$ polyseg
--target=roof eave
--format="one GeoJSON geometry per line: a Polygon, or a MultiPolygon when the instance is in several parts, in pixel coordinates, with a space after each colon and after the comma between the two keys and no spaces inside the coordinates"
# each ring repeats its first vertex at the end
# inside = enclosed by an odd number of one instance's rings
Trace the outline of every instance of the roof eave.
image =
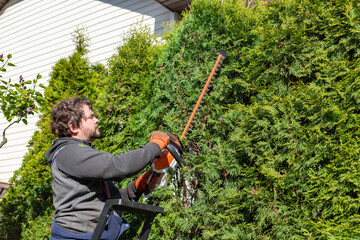
{"type": "Polygon", "coordinates": [[[0,12],[4,6],[10,1],[8,0],[0,0],[0,12]]]}
{"type": "Polygon", "coordinates": [[[192,0],[155,0],[165,7],[171,11],[174,12],[180,13],[186,9],[188,10],[190,7],[192,0]]]}

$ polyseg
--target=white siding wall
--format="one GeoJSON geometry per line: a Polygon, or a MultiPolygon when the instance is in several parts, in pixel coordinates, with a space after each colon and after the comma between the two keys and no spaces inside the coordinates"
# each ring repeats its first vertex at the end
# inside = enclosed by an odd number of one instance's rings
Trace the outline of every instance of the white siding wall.
{"type": "MultiPolygon", "coordinates": [[[[142,20],[144,24],[149,25],[155,34],[162,34],[162,23],[174,19],[174,14],[154,0],[53,0],[49,1],[41,0],[10,0],[0,12],[0,54],[8,55],[10,52],[13,56],[12,62],[17,66],[13,68],[8,68],[8,73],[2,74],[5,80],[9,78],[16,82],[21,74],[27,80],[33,80],[39,72],[42,76],[41,82],[46,86],[52,66],[61,58],[70,55],[75,48],[71,35],[78,26],[87,28],[86,32],[90,39],[89,57],[91,62],[100,62],[105,64],[107,59],[112,55],[119,44],[123,33],[129,30],[131,25],[142,20]]],[[[20,167],[24,154],[28,151],[27,144],[36,129],[35,123],[39,119],[35,116],[31,116],[28,120],[28,125],[20,124],[14,125],[6,131],[6,136],[9,142],[0,149],[0,181],[8,181],[15,170],[20,167]]],[[[3,130],[8,124],[0,112],[0,143],[3,130]]]]}

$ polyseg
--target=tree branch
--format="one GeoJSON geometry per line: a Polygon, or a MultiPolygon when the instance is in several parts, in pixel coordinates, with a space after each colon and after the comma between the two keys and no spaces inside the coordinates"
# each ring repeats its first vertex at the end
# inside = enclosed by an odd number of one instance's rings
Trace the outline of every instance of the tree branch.
{"type": "Polygon", "coordinates": [[[3,139],[1,143],[0,144],[0,148],[4,147],[2,146],[5,145],[7,142],[7,138],[5,137],[5,133],[7,129],[13,125],[14,123],[18,123],[20,122],[20,118],[19,120],[13,122],[6,127],[3,131],[3,139]]]}

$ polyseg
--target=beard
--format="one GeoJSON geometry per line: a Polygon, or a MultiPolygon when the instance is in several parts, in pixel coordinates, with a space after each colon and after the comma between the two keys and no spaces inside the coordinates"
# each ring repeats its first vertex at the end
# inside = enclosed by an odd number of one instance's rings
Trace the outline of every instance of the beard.
{"type": "Polygon", "coordinates": [[[99,130],[98,129],[97,127],[96,129],[89,134],[89,141],[91,141],[91,142],[95,140],[101,136],[99,135],[101,135],[99,130]]]}

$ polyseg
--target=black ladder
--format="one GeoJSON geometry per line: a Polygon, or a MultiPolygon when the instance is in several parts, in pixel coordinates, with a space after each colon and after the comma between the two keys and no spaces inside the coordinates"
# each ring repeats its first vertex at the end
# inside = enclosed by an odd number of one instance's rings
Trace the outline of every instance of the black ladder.
{"type": "Polygon", "coordinates": [[[127,212],[141,214],[146,216],[141,233],[139,240],[143,240],[148,239],[152,223],[154,218],[157,214],[162,213],[164,209],[162,207],[146,204],[118,199],[108,199],[105,204],[100,216],[99,221],[94,231],[92,238],[92,240],[100,240],[102,234],[104,230],[111,211],[114,210],[126,211],[127,212]]]}

